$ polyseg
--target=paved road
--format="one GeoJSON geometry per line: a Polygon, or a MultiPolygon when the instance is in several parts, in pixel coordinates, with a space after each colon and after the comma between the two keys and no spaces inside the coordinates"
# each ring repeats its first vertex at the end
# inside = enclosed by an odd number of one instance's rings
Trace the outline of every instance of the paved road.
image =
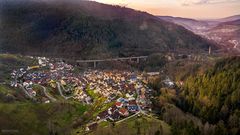
{"type": "Polygon", "coordinates": [[[58,82],[56,82],[58,90],[60,94],[64,99],[69,100],[67,99],[74,97],[72,96],[67,96],[63,95],[61,87],[61,84],[58,82]]]}
{"type": "Polygon", "coordinates": [[[133,115],[130,116],[116,122],[115,123],[117,124],[129,119],[136,116],[137,115],[141,113],[139,110],[138,112],[133,115]]]}
{"type": "Polygon", "coordinates": [[[31,99],[36,100],[35,97],[34,97],[28,93],[28,91],[22,86],[24,85],[18,84],[25,94],[31,99]]]}
{"type": "Polygon", "coordinates": [[[39,85],[38,86],[42,87],[45,95],[47,97],[53,102],[56,102],[58,100],[56,99],[50,95],[47,91],[46,87],[39,85]]]}

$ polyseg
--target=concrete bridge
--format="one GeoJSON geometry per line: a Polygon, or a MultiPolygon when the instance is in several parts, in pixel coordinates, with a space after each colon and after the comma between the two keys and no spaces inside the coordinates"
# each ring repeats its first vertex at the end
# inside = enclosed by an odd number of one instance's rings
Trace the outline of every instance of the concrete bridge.
{"type": "Polygon", "coordinates": [[[136,60],[137,63],[141,62],[140,61],[140,59],[146,60],[148,57],[149,56],[137,56],[135,57],[129,57],[115,58],[106,59],[96,60],[76,60],[77,63],[93,63],[94,64],[94,68],[96,68],[98,62],[115,61],[119,61],[128,60],[133,61],[131,60],[136,60]]]}

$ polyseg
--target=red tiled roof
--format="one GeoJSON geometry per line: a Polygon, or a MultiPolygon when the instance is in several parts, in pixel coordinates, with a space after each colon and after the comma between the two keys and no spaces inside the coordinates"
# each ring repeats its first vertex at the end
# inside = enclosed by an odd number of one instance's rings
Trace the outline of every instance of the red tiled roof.
{"type": "Polygon", "coordinates": [[[117,106],[121,106],[123,104],[120,102],[116,102],[115,105],[117,106]]]}
{"type": "Polygon", "coordinates": [[[136,100],[131,100],[130,102],[129,100],[129,105],[136,105],[136,103],[137,105],[136,100]]]}
{"type": "Polygon", "coordinates": [[[128,111],[126,110],[128,109],[123,108],[119,109],[119,112],[123,114],[124,114],[128,111]]]}

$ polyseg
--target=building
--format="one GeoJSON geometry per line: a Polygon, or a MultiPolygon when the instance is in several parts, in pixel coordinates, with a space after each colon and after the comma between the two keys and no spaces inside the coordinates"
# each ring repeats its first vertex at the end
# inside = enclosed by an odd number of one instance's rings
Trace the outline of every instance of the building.
{"type": "Polygon", "coordinates": [[[134,113],[138,111],[139,109],[137,104],[135,100],[131,100],[133,101],[129,101],[127,108],[129,112],[134,112],[134,113]]]}
{"type": "Polygon", "coordinates": [[[123,107],[123,103],[119,102],[116,102],[115,105],[117,108],[122,108],[123,107]]]}
{"type": "Polygon", "coordinates": [[[129,115],[129,113],[127,109],[123,108],[119,109],[119,114],[125,117],[129,115]]]}

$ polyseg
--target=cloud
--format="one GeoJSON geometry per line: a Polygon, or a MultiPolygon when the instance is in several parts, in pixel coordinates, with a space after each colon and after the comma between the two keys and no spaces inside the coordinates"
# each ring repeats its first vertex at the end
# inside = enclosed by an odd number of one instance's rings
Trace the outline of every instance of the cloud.
{"type": "Polygon", "coordinates": [[[198,5],[213,4],[229,3],[239,2],[239,0],[184,0],[182,4],[183,6],[198,5]]]}

